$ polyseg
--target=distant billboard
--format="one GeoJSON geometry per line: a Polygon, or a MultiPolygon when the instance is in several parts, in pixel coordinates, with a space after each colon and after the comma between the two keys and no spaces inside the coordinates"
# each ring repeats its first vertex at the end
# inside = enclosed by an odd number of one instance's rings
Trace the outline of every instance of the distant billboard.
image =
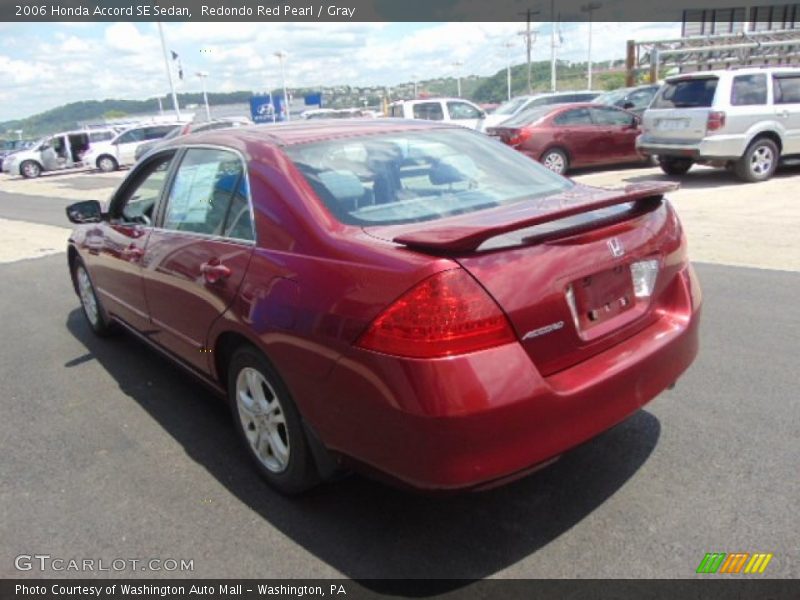
{"type": "Polygon", "coordinates": [[[314,93],[305,95],[304,100],[304,104],[307,106],[311,106],[315,105],[321,107],[323,106],[323,96],[322,92],[318,92],[314,93]]]}
{"type": "Polygon", "coordinates": [[[256,123],[260,123],[275,122],[275,117],[276,109],[273,103],[271,96],[267,95],[257,95],[250,98],[251,119],[256,123]]]}

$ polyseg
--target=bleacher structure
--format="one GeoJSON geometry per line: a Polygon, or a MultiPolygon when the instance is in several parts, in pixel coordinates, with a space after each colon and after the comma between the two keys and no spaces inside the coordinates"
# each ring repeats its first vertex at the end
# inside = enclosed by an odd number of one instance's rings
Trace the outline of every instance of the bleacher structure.
{"type": "Polygon", "coordinates": [[[652,83],[667,74],[751,66],[776,65],[800,65],[800,3],[752,8],[731,8],[723,10],[690,10],[684,12],[683,27],[683,37],[678,38],[641,42],[629,40],[627,44],[626,65],[626,85],[634,85],[644,72],[652,83]]]}

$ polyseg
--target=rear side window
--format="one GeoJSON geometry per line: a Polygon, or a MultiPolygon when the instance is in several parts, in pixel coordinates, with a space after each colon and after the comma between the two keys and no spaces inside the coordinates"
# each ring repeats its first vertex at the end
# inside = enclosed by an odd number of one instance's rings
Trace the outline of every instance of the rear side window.
{"type": "Polygon", "coordinates": [[[698,77],[669,81],[664,84],[650,107],[660,109],[677,108],[710,107],[712,106],[718,81],[717,77],[700,78],[698,77]]]}
{"type": "Polygon", "coordinates": [[[114,136],[113,132],[107,131],[102,131],[100,132],[90,132],[89,136],[90,142],[97,142],[110,140],[114,136]]]}
{"type": "Polygon", "coordinates": [[[733,80],[730,100],[732,106],[755,105],[764,105],[767,101],[767,87],[766,74],[751,74],[735,76],[733,80]]]}
{"type": "Polygon", "coordinates": [[[161,139],[169,133],[176,127],[172,126],[152,126],[144,129],[144,139],[148,140],[161,139]]]}
{"type": "Polygon", "coordinates": [[[785,76],[777,77],[773,76],[773,82],[774,104],[800,103],[800,76],[785,76]]]}
{"type": "Polygon", "coordinates": [[[445,119],[444,118],[442,107],[439,102],[431,102],[427,103],[421,103],[413,105],[413,115],[415,119],[432,120],[436,121],[445,119]]]}
{"type": "Polygon", "coordinates": [[[588,109],[584,108],[579,108],[577,109],[568,110],[558,115],[554,120],[555,124],[568,126],[579,125],[592,125],[593,123],[588,109]]]}
{"type": "Polygon", "coordinates": [[[167,229],[212,235],[236,237],[240,239],[252,239],[247,191],[243,185],[244,173],[242,163],[236,154],[223,150],[194,148],[187,151],[176,173],[169,196],[163,227],[167,229]]]}

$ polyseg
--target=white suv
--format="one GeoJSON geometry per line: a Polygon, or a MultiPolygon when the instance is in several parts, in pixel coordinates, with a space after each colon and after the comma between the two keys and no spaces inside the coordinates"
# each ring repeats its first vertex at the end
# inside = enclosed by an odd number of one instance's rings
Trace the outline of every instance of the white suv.
{"type": "Polygon", "coordinates": [[[395,102],[389,105],[389,116],[410,119],[418,119],[449,122],[473,129],[480,129],[483,121],[486,117],[486,112],[471,102],[458,98],[430,98],[395,102]]]}
{"type": "Polygon", "coordinates": [[[686,173],[695,162],[732,168],[740,179],[752,182],[767,180],[772,176],[782,156],[800,154],[800,68],[773,67],[699,72],[668,77],[643,117],[642,132],[636,143],[639,153],[657,156],[662,169],[666,174],[677,175],[686,173]]]}

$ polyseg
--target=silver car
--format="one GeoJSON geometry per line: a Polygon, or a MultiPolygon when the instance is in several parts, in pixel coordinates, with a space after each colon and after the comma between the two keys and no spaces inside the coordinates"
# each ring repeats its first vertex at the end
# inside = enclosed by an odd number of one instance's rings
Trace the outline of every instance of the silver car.
{"type": "Polygon", "coordinates": [[[751,68],[690,73],[667,78],[643,116],[642,131],[636,142],[640,154],[657,156],[662,170],[670,175],[683,175],[696,163],[732,168],[740,179],[751,182],[763,181],[771,178],[781,157],[800,154],[800,68],[775,67],[771,68],[751,68]]]}

